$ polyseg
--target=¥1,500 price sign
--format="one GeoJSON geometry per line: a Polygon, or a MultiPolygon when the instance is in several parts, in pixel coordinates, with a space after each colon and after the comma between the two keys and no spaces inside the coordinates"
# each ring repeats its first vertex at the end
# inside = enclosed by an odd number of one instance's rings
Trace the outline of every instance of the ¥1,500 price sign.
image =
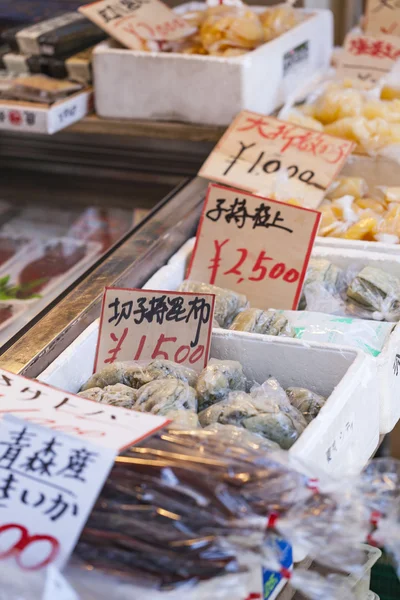
{"type": "Polygon", "coordinates": [[[188,278],[235,290],[246,295],[252,306],[257,308],[296,309],[298,304],[307,267],[320,219],[320,212],[271,200],[221,186],[213,184],[209,188],[197,236],[195,248],[188,273],[188,278]]]}
{"type": "Polygon", "coordinates": [[[315,208],[321,203],[327,189],[344,164],[354,146],[352,142],[347,141],[270,117],[244,110],[239,113],[199,171],[199,175],[205,178],[269,197],[280,188],[285,190],[285,194],[300,201],[304,206],[315,208]]]}
{"type": "Polygon", "coordinates": [[[116,361],[149,361],[157,359],[164,359],[188,366],[200,372],[207,365],[210,347],[215,296],[211,294],[114,288],[105,288],[95,366],[96,371],[116,361]]]}

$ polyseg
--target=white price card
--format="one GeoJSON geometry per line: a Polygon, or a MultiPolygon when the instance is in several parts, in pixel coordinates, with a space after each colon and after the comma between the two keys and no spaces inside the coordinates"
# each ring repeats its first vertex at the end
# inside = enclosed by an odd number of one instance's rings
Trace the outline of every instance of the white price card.
{"type": "Polygon", "coordinates": [[[75,545],[112,466],[118,452],[148,436],[168,423],[166,418],[101,404],[4,371],[0,370],[0,516],[0,560],[12,559],[20,569],[30,571],[42,570],[51,564],[61,568],[65,565],[75,545]]]}
{"type": "Polygon", "coordinates": [[[40,570],[52,564],[63,568],[72,551],[113,464],[115,453],[111,448],[104,447],[27,422],[8,414],[0,423],[0,504],[1,510],[0,533],[0,559],[13,558],[20,570],[40,570]]]}

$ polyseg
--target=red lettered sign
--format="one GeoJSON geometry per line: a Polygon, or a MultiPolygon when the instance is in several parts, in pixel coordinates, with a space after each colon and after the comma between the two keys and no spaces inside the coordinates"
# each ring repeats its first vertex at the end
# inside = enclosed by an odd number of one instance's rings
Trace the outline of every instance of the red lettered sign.
{"type": "Polygon", "coordinates": [[[122,44],[131,49],[142,49],[144,40],[173,40],[182,38],[193,33],[194,29],[181,17],[172,11],[169,7],[159,0],[99,0],[99,1],[80,7],[79,11],[122,44]]]}
{"type": "Polygon", "coordinates": [[[165,359],[186,365],[200,372],[207,364],[210,347],[215,296],[211,294],[115,288],[105,288],[95,366],[96,371],[116,361],[149,361],[157,359],[165,359]]]}
{"type": "Polygon", "coordinates": [[[353,33],[349,33],[346,37],[343,51],[339,58],[337,70],[337,75],[341,78],[347,77],[358,80],[363,83],[365,87],[371,87],[376,85],[377,81],[391,70],[400,56],[400,37],[381,34],[377,37],[366,35],[353,33]]]}
{"type": "Polygon", "coordinates": [[[207,179],[233,186],[268,197],[278,194],[280,190],[285,189],[286,196],[300,201],[302,205],[315,209],[322,200],[327,189],[344,164],[348,156],[354,147],[353,143],[321,132],[308,129],[275,118],[244,110],[239,113],[218,143],[199,171],[199,175],[207,179]]]}
{"type": "Polygon", "coordinates": [[[365,30],[368,35],[375,35],[375,36],[383,34],[398,36],[400,35],[400,2],[397,0],[367,0],[366,16],[365,23],[365,30]]]}
{"type": "Polygon", "coordinates": [[[296,309],[298,304],[305,275],[320,219],[320,212],[279,202],[222,186],[210,184],[197,235],[196,244],[188,273],[189,279],[213,284],[245,294],[249,299],[251,306],[262,309],[296,309]]]}

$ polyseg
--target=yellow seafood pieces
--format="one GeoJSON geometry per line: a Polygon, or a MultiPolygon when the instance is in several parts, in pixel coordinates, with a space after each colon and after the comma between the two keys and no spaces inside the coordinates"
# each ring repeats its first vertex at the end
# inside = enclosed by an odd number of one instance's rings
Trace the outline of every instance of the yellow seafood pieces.
{"type": "Polygon", "coordinates": [[[337,179],[331,187],[320,209],[322,216],[318,235],[354,240],[383,241],[390,243],[398,243],[400,236],[400,188],[394,187],[379,187],[372,191],[369,190],[365,180],[359,177],[343,177],[337,179]]]}

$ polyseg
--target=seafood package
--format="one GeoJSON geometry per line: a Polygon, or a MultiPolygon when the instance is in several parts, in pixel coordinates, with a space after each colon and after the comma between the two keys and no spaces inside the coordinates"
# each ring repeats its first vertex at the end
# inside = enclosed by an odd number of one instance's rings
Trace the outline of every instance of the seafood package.
{"type": "Polygon", "coordinates": [[[166,360],[156,360],[145,366],[128,363],[115,363],[94,374],[83,386],[80,395],[98,402],[169,417],[177,428],[192,428],[203,427],[219,430],[219,426],[228,426],[233,434],[238,430],[237,436],[243,428],[250,441],[255,434],[255,441],[260,435],[264,447],[289,449],[299,437],[305,428],[318,414],[326,399],[319,394],[300,387],[291,387],[285,391],[272,376],[261,385],[246,380],[242,365],[237,361],[211,359],[199,376],[191,369],[166,360]]]}
{"type": "MultiPolygon", "coordinates": [[[[303,103],[294,106],[296,99],[296,93],[282,110],[280,114],[283,119],[300,125],[354,142],[356,146],[355,152],[363,154],[388,156],[397,160],[399,155],[400,131],[400,98],[384,99],[380,96],[380,88],[369,90],[360,89],[354,81],[350,80],[338,81],[330,79],[314,86],[314,90],[307,96],[303,103]]],[[[299,96],[303,95],[299,89],[299,96]]]]}

